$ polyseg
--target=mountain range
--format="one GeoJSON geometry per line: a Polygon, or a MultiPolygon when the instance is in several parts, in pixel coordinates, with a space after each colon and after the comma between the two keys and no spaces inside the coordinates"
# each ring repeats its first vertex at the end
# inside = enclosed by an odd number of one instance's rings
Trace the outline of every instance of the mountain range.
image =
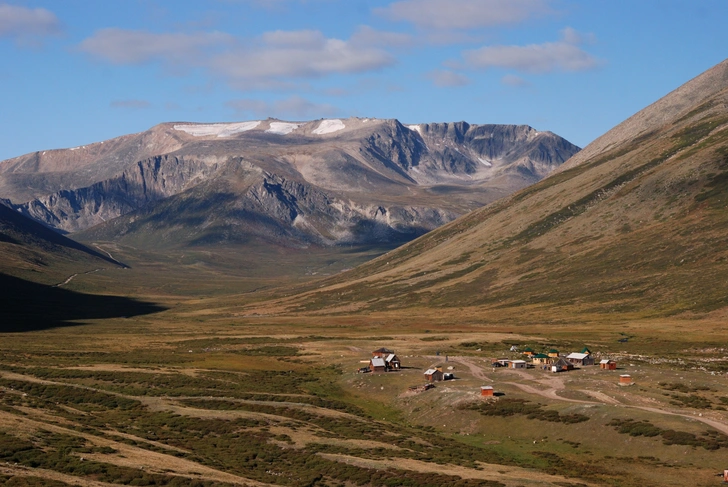
{"type": "Polygon", "coordinates": [[[499,125],[471,125],[465,122],[404,125],[398,121],[353,118],[296,122],[273,120],[213,124],[165,123],[141,133],[71,149],[41,151],[0,162],[0,197],[7,198],[15,210],[63,233],[71,233],[82,241],[107,241],[150,249],[196,247],[208,245],[273,244],[289,248],[354,244],[396,244],[413,239],[472,210],[540,180],[580,149],[562,138],[527,126],[499,125]]]}

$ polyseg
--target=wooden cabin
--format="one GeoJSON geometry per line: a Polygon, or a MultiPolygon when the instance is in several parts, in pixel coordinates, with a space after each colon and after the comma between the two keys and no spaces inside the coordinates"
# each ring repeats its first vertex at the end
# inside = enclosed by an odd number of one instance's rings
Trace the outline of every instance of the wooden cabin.
{"type": "Polygon", "coordinates": [[[370,361],[369,369],[370,368],[372,372],[386,372],[387,370],[386,364],[383,358],[379,357],[373,357],[370,361]]]}
{"type": "Polygon", "coordinates": [[[558,360],[551,364],[551,371],[555,373],[558,372],[562,372],[572,370],[574,369],[574,364],[562,357],[561,356],[558,360]]]}
{"type": "Polygon", "coordinates": [[[522,353],[525,355],[530,357],[534,355],[535,353],[535,351],[529,347],[525,347],[527,348],[524,348],[522,353]]]}
{"type": "Polygon", "coordinates": [[[389,353],[384,359],[386,365],[389,371],[390,370],[399,370],[401,366],[401,364],[399,358],[393,353],[389,353]]]}
{"type": "Polygon", "coordinates": [[[565,358],[570,362],[575,365],[580,366],[594,365],[594,359],[589,354],[583,353],[571,353],[565,358]]]}
{"type": "Polygon", "coordinates": [[[608,359],[604,359],[599,362],[599,365],[601,369],[610,370],[616,370],[617,366],[617,362],[608,359]]]}
{"type": "Polygon", "coordinates": [[[394,353],[395,352],[386,348],[382,347],[382,348],[372,351],[372,357],[376,357],[383,358],[387,357],[389,355],[394,353]]]}
{"type": "Polygon", "coordinates": [[[559,356],[559,351],[555,349],[550,349],[547,354],[550,357],[554,358],[558,358],[559,356]]]}
{"type": "Polygon", "coordinates": [[[548,355],[540,353],[536,354],[535,354],[531,357],[534,364],[550,364],[553,360],[553,358],[548,355]]]}
{"type": "Polygon", "coordinates": [[[518,369],[527,367],[527,365],[526,361],[522,360],[511,360],[509,364],[509,368],[518,369]]]}
{"type": "Polygon", "coordinates": [[[438,367],[434,368],[430,368],[424,372],[425,378],[428,382],[443,381],[443,376],[442,367],[438,367]]]}
{"type": "Polygon", "coordinates": [[[631,385],[633,384],[631,376],[627,374],[621,374],[619,378],[619,385],[622,386],[627,385],[631,385]]]}

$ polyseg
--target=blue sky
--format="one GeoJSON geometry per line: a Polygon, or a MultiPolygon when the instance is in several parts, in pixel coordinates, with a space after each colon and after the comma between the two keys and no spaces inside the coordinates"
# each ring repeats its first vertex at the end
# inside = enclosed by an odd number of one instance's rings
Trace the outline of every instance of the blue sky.
{"type": "Polygon", "coordinates": [[[71,147],[145,130],[158,123],[170,121],[204,122],[254,120],[271,117],[294,121],[355,116],[398,119],[405,123],[458,121],[526,124],[556,133],[582,147],[630,115],[728,57],[728,0],[210,0],[0,0],[0,160],[44,149],[71,147]]]}

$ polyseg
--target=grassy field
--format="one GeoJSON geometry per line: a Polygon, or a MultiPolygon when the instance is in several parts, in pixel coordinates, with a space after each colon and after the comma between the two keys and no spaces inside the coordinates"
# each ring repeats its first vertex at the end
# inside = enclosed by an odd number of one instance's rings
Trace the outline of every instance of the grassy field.
{"type": "Polygon", "coordinates": [[[564,327],[500,316],[487,323],[462,316],[409,315],[290,317],[240,316],[238,308],[219,306],[221,298],[178,298],[159,302],[167,311],[125,318],[89,319],[75,326],[1,335],[0,346],[0,481],[12,485],[409,485],[564,486],[597,485],[631,486],[716,484],[728,450],[728,351],[720,339],[725,331],[721,326],[699,333],[691,320],[618,322],[608,326],[572,323],[564,327]],[[619,370],[608,371],[592,366],[556,375],[539,369],[511,370],[491,367],[493,357],[520,358],[510,345],[567,353],[588,346],[597,357],[617,359],[619,370]],[[393,373],[358,374],[355,370],[381,346],[395,350],[405,368],[393,373]],[[408,389],[424,383],[423,370],[437,364],[456,377],[422,393],[408,389]],[[481,385],[493,385],[498,397],[488,400],[480,398],[481,385]],[[632,374],[635,386],[618,387],[619,374],[632,374]]]}

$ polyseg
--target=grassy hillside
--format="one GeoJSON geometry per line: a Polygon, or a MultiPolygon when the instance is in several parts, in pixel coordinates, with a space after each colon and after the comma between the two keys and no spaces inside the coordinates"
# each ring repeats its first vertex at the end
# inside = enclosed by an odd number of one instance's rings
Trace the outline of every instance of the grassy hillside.
{"type": "MultiPolygon", "coordinates": [[[[488,310],[532,310],[545,315],[619,313],[642,318],[688,313],[705,314],[728,306],[728,250],[728,108],[728,62],[715,67],[723,81],[669,118],[635,126],[635,137],[616,141],[592,157],[510,197],[483,208],[363,266],[324,282],[325,286],[266,306],[297,313],[384,312],[401,309],[443,310],[457,308],[488,310]]],[[[667,97],[684,99],[684,87],[667,97]]],[[[642,120],[655,109],[651,107],[634,117],[642,120]]]]}

